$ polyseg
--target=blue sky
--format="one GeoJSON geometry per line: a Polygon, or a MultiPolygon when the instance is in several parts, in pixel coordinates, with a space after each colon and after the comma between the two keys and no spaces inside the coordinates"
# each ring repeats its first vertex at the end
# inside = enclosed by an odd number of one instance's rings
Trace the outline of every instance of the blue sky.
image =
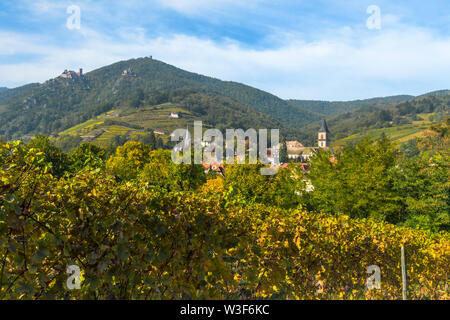
{"type": "Polygon", "coordinates": [[[151,55],[155,58],[187,70],[226,80],[242,82],[270,92],[284,98],[342,100],[401,94],[417,95],[430,91],[450,88],[450,0],[399,0],[395,1],[373,0],[300,0],[296,1],[258,0],[146,0],[109,1],[97,0],[52,1],[48,0],[1,0],[0,5],[0,86],[14,87],[31,82],[42,82],[59,74],[65,69],[77,69],[81,67],[88,71],[122,60],[151,55]],[[66,22],[70,15],[66,9],[71,5],[78,5],[81,11],[81,29],[67,29],[66,22]],[[368,29],[366,22],[371,16],[366,9],[372,5],[379,7],[381,14],[381,29],[368,29]]]}

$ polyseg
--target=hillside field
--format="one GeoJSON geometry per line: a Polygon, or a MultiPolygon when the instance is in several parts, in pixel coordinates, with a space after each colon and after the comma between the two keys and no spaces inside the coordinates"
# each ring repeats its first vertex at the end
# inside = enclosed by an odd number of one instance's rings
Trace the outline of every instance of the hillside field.
{"type": "Polygon", "coordinates": [[[342,139],[340,139],[332,143],[333,146],[342,146],[348,143],[354,143],[361,140],[364,136],[369,136],[375,139],[380,138],[384,134],[396,144],[399,144],[407,141],[424,135],[433,122],[427,119],[433,114],[420,114],[419,117],[424,120],[419,121],[415,121],[410,124],[399,125],[386,128],[372,129],[362,130],[362,131],[342,139]]]}
{"type": "Polygon", "coordinates": [[[189,111],[169,103],[153,106],[148,106],[136,109],[116,110],[112,110],[66,130],[58,135],[62,137],[68,135],[81,137],[84,142],[90,142],[101,146],[105,146],[109,145],[115,136],[121,136],[125,135],[132,136],[144,135],[150,131],[162,132],[165,134],[156,134],[166,140],[173,131],[180,128],[185,128],[193,123],[194,120],[202,120],[196,117],[189,111]],[[181,115],[178,119],[169,117],[172,112],[181,115]]]}

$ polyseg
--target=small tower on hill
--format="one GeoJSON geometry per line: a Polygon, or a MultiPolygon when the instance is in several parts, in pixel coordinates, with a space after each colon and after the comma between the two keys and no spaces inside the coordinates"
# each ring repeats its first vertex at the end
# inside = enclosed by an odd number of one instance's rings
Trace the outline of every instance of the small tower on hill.
{"type": "Polygon", "coordinates": [[[322,119],[322,122],[321,127],[318,133],[318,146],[321,148],[328,148],[330,143],[330,133],[327,126],[325,119],[322,119]]]}

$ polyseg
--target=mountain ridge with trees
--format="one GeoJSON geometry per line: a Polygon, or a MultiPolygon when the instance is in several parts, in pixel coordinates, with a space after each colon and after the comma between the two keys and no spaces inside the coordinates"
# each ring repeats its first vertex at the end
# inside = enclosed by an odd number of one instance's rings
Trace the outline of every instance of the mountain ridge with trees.
{"type": "MultiPolygon", "coordinates": [[[[288,128],[300,127],[311,121],[320,119],[319,115],[297,107],[292,107],[285,101],[269,93],[235,82],[227,82],[189,72],[150,58],[140,58],[119,62],[70,79],[59,77],[49,80],[42,84],[25,86],[5,91],[9,96],[0,100],[2,107],[2,116],[0,120],[0,135],[9,138],[21,138],[27,135],[44,134],[55,134],[113,109],[136,108],[170,102],[170,98],[177,94],[184,94],[183,91],[228,100],[224,104],[233,104],[245,111],[249,120],[254,115],[264,114],[275,122],[283,122],[288,128]]],[[[216,112],[220,115],[223,105],[218,105],[216,112]]]]}
{"type": "MultiPolygon", "coordinates": [[[[284,100],[264,91],[237,82],[225,81],[186,71],[149,57],[118,62],[69,79],[60,77],[49,80],[42,84],[34,83],[19,87],[0,91],[0,137],[8,139],[20,139],[25,141],[38,134],[50,135],[54,136],[112,110],[124,112],[170,103],[193,114],[197,120],[203,119],[206,125],[222,128],[279,128],[283,136],[290,140],[298,140],[307,145],[315,145],[315,139],[319,121],[323,118],[328,120],[334,141],[371,129],[389,127],[418,121],[417,113],[429,113],[440,120],[448,113],[449,90],[442,90],[428,93],[417,97],[405,95],[341,102],[298,100],[284,100]],[[438,115],[432,114],[437,109],[438,115]]],[[[159,128],[144,128],[154,130],[159,128]]]]}

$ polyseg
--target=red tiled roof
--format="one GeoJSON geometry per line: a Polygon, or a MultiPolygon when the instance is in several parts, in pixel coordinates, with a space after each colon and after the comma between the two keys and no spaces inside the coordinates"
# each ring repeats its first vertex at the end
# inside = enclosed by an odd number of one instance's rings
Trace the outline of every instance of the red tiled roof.
{"type": "Polygon", "coordinates": [[[219,170],[223,169],[223,165],[219,163],[202,163],[203,167],[206,169],[211,169],[215,171],[221,171],[219,170]]]}

